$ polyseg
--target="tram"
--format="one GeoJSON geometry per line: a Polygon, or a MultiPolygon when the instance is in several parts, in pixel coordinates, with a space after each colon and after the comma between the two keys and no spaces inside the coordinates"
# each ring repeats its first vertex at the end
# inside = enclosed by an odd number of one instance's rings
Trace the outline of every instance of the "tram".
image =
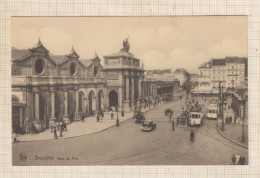
{"type": "Polygon", "coordinates": [[[204,116],[202,108],[200,105],[195,105],[190,109],[189,118],[189,124],[192,126],[201,126],[203,117],[204,116]]]}
{"type": "Polygon", "coordinates": [[[218,105],[215,103],[209,103],[207,107],[207,119],[214,119],[214,120],[218,118],[218,105]]]}

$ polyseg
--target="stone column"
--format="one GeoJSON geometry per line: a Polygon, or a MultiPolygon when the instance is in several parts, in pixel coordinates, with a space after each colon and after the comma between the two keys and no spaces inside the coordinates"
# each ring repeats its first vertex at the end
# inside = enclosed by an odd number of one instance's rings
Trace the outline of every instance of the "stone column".
{"type": "Polygon", "coordinates": [[[130,102],[129,97],[129,77],[130,76],[126,75],[126,83],[125,81],[126,85],[127,86],[124,86],[126,90],[126,101],[125,99],[123,109],[125,112],[129,112],[130,110],[130,105],[129,107],[130,102]]]}
{"type": "Polygon", "coordinates": [[[68,123],[69,125],[70,121],[68,113],[68,91],[65,87],[64,90],[64,112],[63,119],[67,125],[68,123]]]}
{"type": "Polygon", "coordinates": [[[75,101],[76,99],[75,103],[76,101],[76,106],[74,116],[74,120],[81,120],[78,110],[78,101],[79,103],[78,98],[78,87],[77,86],[73,89],[75,89],[75,101]]]}
{"type": "Polygon", "coordinates": [[[55,89],[53,88],[50,89],[51,95],[51,112],[50,125],[53,124],[56,118],[55,117],[55,89]]]}
{"type": "Polygon", "coordinates": [[[35,99],[34,105],[35,109],[34,107],[35,117],[35,119],[33,120],[39,121],[39,91],[37,90],[38,91],[34,90],[34,101],[35,99]]]}
{"type": "Polygon", "coordinates": [[[132,94],[131,101],[131,109],[134,110],[135,108],[135,97],[134,93],[135,95],[134,90],[134,76],[132,76],[131,81],[132,91],[130,92],[132,92],[131,96],[132,94]]]}
{"type": "Polygon", "coordinates": [[[38,88],[33,88],[34,98],[34,115],[33,124],[35,127],[37,131],[42,131],[42,123],[39,118],[39,92],[38,88]]]}
{"type": "Polygon", "coordinates": [[[121,87],[119,87],[119,92],[118,96],[119,94],[118,99],[118,111],[120,111],[120,113],[123,109],[123,88],[121,87]]]}
{"type": "Polygon", "coordinates": [[[142,84],[141,86],[142,82],[140,75],[138,78],[138,96],[137,103],[137,107],[140,107],[142,102],[142,84]]]}

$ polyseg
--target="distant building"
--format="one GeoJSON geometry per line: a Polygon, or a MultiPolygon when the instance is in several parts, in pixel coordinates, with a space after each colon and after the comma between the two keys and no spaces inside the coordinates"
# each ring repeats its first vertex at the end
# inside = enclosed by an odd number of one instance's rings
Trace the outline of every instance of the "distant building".
{"type": "Polygon", "coordinates": [[[188,80],[189,82],[189,74],[185,69],[181,68],[182,69],[176,69],[174,73],[173,71],[174,79],[176,79],[180,81],[180,85],[183,86],[188,80]]]}
{"type": "Polygon", "coordinates": [[[171,69],[166,69],[162,70],[156,69],[158,70],[147,70],[145,73],[145,78],[147,79],[154,80],[169,81],[174,81],[174,77],[172,71],[171,73],[171,69]]]}
{"type": "Polygon", "coordinates": [[[190,80],[191,88],[193,89],[197,87],[199,82],[199,75],[197,74],[190,74],[190,80]]]}
{"type": "Polygon", "coordinates": [[[224,59],[211,59],[209,62],[205,63],[199,67],[199,85],[197,89],[200,91],[205,91],[207,87],[208,88],[207,92],[218,93],[219,82],[221,82],[224,87],[225,91],[229,89],[234,89],[247,79],[247,58],[245,57],[239,58],[241,57],[227,57],[224,59]]]}

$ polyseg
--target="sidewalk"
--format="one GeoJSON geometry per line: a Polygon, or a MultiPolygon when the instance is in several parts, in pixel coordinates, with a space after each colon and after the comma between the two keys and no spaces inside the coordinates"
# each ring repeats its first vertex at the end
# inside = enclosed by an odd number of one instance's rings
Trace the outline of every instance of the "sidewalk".
{"type": "MultiPolygon", "coordinates": [[[[67,125],[67,131],[62,132],[63,137],[59,137],[60,133],[58,132],[57,131],[58,139],[60,139],[69,138],[86,135],[91,134],[102,131],[116,125],[116,121],[117,113],[115,112],[105,112],[104,114],[104,118],[98,122],[97,123],[96,116],[92,117],[87,117],[84,122],[80,121],[75,121],[67,125]],[[111,113],[114,113],[114,118],[112,121],[111,117],[111,113]]],[[[26,141],[32,141],[49,140],[53,140],[54,138],[54,134],[50,132],[52,131],[50,129],[46,129],[46,130],[37,134],[27,134],[21,135],[17,134],[17,140],[21,142],[26,141]]],[[[125,121],[126,120],[133,117],[134,113],[133,111],[128,113],[125,112],[125,113],[124,117],[121,116],[121,112],[118,113],[119,121],[120,123],[125,121]]],[[[149,110],[153,109],[153,107],[150,108],[142,109],[142,112],[145,112],[149,110]]]]}
{"type": "MultiPolygon", "coordinates": [[[[75,121],[70,124],[67,125],[67,131],[62,132],[63,137],[59,137],[60,133],[58,132],[57,131],[58,139],[63,138],[70,138],[95,133],[106,129],[110,127],[115,126],[116,122],[117,113],[113,111],[114,115],[114,119],[112,121],[111,117],[111,113],[113,112],[105,112],[104,114],[104,118],[98,122],[97,121],[96,116],[94,117],[87,117],[84,122],[80,121],[75,121]]],[[[40,133],[36,134],[31,134],[17,135],[18,142],[19,141],[32,141],[47,140],[54,139],[54,134],[50,132],[52,131],[50,129],[46,129],[46,130],[40,133]]],[[[131,113],[125,113],[124,117],[121,117],[121,113],[118,113],[119,121],[120,123],[128,119],[133,117],[133,112],[129,112],[131,113]]]]}
{"type": "Polygon", "coordinates": [[[245,142],[242,142],[242,124],[225,124],[224,127],[224,131],[221,129],[222,127],[221,121],[219,121],[219,130],[223,136],[230,140],[239,144],[245,147],[248,147],[248,127],[245,123],[244,128],[244,130],[245,142]]]}

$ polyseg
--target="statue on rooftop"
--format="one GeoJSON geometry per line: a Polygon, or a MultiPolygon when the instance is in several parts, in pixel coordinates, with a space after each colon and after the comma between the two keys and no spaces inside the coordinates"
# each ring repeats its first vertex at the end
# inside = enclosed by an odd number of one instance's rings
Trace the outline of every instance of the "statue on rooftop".
{"type": "Polygon", "coordinates": [[[128,40],[128,38],[125,39],[127,40],[123,40],[123,48],[121,50],[128,52],[129,52],[130,46],[128,40]]]}

